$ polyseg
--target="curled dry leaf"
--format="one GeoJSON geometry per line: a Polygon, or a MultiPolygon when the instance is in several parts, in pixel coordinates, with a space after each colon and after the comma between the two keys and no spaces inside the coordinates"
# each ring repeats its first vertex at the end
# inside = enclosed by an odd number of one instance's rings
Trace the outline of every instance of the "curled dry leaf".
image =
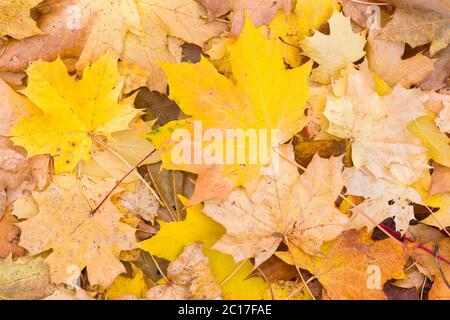
{"type": "Polygon", "coordinates": [[[111,284],[117,275],[125,271],[123,266],[118,257],[121,250],[128,250],[134,248],[135,238],[135,230],[120,221],[122,215],[109,199],[92,216],[91,213],[115,185],[115,179],[100,179],[84,176],[78,179],[74,176],[62,175],[55,177],[54,182],[44,191],[32,193],[39,207],[39,214],[19,224],[22,234],[20,245],[27,249],[33,255],[53,248],[52,252],[45,260],[50,266],[50,271],[53,283],[66,283],[68,276],[68,268],[74,266],[81,270],[86,267],[88,272],[91,286],[98,284],[106,288],[111,284]]]}
{"type": "Polygon", "coordinates": [[[203,244],[195,243],[185,247],[183,251],[176,260],[170,263],[168,267],[168,272],[167,276],[169,283],[151,288],[146,294],[147,298],[153,300],[214,300],[221,299],[221,291],[219,285],[211,271],[211,267],[208,259],[203,252],[203,244]]]}
{"type": "Polygon", "coordinates": [[[2,213],[5,209],[6,205],[21,197],[26,197],[32,191],[36,189],[40,190],[47,184],[49,173],[49,156],[43,155],[38,155],[28,158],[27,153],[23,147],[15,146],[11,140],[3,136],[0,136],[0,212],[2,213]]]}
{"type": "Polygon", "coordinates": [[[21,232],[17,225],[18,221],[14,216],[7,212],[0,218],[0,258],[4,258],[12,254],[14,256],[21,256],[25,254],[25,250],[19,246],[18,246],[20,234],[21,232]]]}
{"type": "Polygon", "coordinates": [[[348,222],[348,218],[336,208],[334,203],[344,185],[344,181],[341,176],[342,165],[342,157],[323,159],[316,155],[308,166],[308,171],[299,176],[297,167],[293,164],[294,154],[290,145],[283,145],[279,150],[288,159],[281,158],[275,175],[261,177],[255,190],[248,195],[244,189],[234,190],[225,201],[206,201],[204,210],[207,215],[225,226],[227,232],[212,248],[232,255],[238,261],[254,257],[256,267],[271,257],[283,240],[294,243],[310,254],[319,254],[322,242],[334,239],[345,229],[348,222]],[[316,179],[326,179],[329,186],[318,183],[316,179]]]}

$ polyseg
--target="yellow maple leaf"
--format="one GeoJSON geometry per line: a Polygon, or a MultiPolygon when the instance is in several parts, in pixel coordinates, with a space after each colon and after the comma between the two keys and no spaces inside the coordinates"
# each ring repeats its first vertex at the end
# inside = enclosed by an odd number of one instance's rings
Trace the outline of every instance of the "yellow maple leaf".
{"type": "Polygon", "coordinates": [[[303,54],[309,57],[320,65],[318,68],[314,69],[312,74],[311,79],[320,83],[327,84],[338,75],[339,70],[346,67],[350,63],[357,61],[365,55],[364,48],[366,41],[365,37],[361,34],[355,34],[352,29],[350,19],[346,17],[341,13],[335,12],[329,20],[330,30],[330,35],[326,35],[318,31],[311,37],[306,38],[302,40],[300,46],[303,50],[303,54]]]}
{"type": "Polygon", "coordinates": [[[60,175],[54,177],[54,183],[42,192],[34,192],[33,196],[39,208],[39,214],[19,224],[22,234],[20,245],[27,249],[32,254],[37,254],[50,249],[54,251],[45,259],[50,267],[50,271],[53,282],[58,283],[66,283],[71,274],[69,270],[74,266],[81,270],[86,267],[89,274],[89,280],[92,285],[99,284],[106,288],[113,282],[117,275],[125,271],[123,264],[119,261],[118,257],[121,250],[131,250],[135,244],[135,229],[121,222],[122,215],[109,199],[92,216],[91,213],[115,185],[115,179],[96,179],[91,177],[83,176],[79,179],[70,175],[60,175]]]}
{"type": "Polygon", "coordinates": [[[221,164],[213,166],[203,162],[199,164],[187,163],[176,164],[172,151],[179,143],[173,137],[173,132],[183,128],[194,133],[194,122],[201,123],[204,130],[211,129],[219,130],[225,138],[225,129],[246,130],[256,130],[265,129],[268,133],[278,129],[278,137],[269,143],[281,143],[290,139],[306,125],[304,107],[309,93],[307,80],[311,69],[311,63],[286,71],[279,45],[277,41],[266,39],[252,24],[248,18],[239,40],[230,47],[233,79],[229,79],[217,72],[213,65],[204,58],[199,63],[163,64],[163,68],[169,79],[170,97],[177,102],[184,113],[193,116],[188,119],[172,122],[150,134],[149,137],[157,149],[161,150],[164,167],[170,169],[179,169],[199,174],[195,191],[191,201],[197,203],[205,199],[226,197],[233,187],[244,183],[257,174],[262,164],[249,165],[248,154],[244,166],[238,163],[225,165],[221,164]]]}
{"type": "Polygon", "coordinates": [[[307,270],[317,277],[331,299],[387,299],[383,289],[383,284],[390,279],[398,279],[404,277],[403,268],[409,254],[399,245],[391,239],[376,241],[371,240],[370,235],[351,230],[345,233],[335,240],[325,243],[322,249],[324,257],[310,256],[294,246],[291,252],[279,252],[275,255],[290,265],[294,263],[300,268],[307,270]]]}
{"type": "MultiPolygon", "coordinates": [[[[240,264],[236,264],[232,256],[210,249],[220,238],[226,232],[223,227],[203,213],[200,206],[188,207],[185,221],[167,223],[161,222],[161,230],[153,237],[140,243],[139,246],[144,250],[154,255],[171,261],[175,260],[187,245],[200,242],[204,244],[204,253],[208,257],[212,272],[220,286],[222,293],[224,299],[260,299],[268,286],[261,278],[247,278],[254,269],[253,265],[248,260],[244,261],[240,264]]],[[[184,205],[189,201],[183,198],[184,205]]]]}
{"type": "Polygon", "coordinates": [[[301,52],[299,48],[303,39],[311,34],[312,30],[318,29],[321,25],[325,24],[332,15],[334,10],[339,10],[339,3],[335,0],[300,0],[297,1],[294,13],[287,15],[283,12],[279,11],[273,20],[269,23],[270,34],[273,39],[282,39],[281,47],[283,56],[288,64],[293,67],[300,65],[301,59],[301,52]]]}
{"type": "Polygon", "coordinates": [[[15,143],[24,146],[31,155],[49,153],[55,157],[55,168],[57,173],[72,171],[81,159],[86,162],[90,159],[90,153],[92,145],[92,136],[102,136],[109,138],[113,132],[120,131],[126,129],[131,121],[140,111],[132,107],[130,98],[118,103],[121,89],[120,77],[117,68],[116,61],[103,55],[100,59],[85,69],[83,79],[78,81],[69,76],[63,62],[59,58],[53,62],[38,61],[32,64],[27,71],[29,82],[27,88],[22,92],[40,109],[38,113],[24,118],[11,129],[10,133],[15,143]]]}
{"type": "Polygon", "coordinates": [[[42,33],[36,25],[36,22],[30,17],[30,10],[38,5],[43,0],[2,0],[0,3],[0,37],[8,35],[16,39],[21,39],[38,34],[42,33]]]}

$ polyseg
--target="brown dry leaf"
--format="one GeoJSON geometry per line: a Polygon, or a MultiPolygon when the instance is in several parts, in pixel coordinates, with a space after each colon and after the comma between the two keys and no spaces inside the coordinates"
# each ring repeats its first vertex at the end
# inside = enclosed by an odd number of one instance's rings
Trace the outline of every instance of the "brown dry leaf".
{"type": "Polygon", "coordinates": [[[69,267],[74,266],[81,270],[86,267],[89,275],[89,280],[91,285],[101,284],[106,289],[118,275],[126,270],[118,258],[120,251],[133,249],[135,242],[135,230],[129,226],[119,221],[122,215],[109,199],[91,216],[92,211],[115,185],[115,179],[100,179],[84,176],[78,179],[74,176],[66,175],[59,175],[54,178],[54,182],[48,188],[41,192],[34,192],[33,195],[39,207],[39,214],[26,221],[19,224],[22,234],[20,245],[27,249],[33,255],[53,248],[53,252],[45,259],[50,267],[52,281],[57,284],[67,282],[69,267]]]}
{"type": "Polygon", "coordinates": [[[3,212],[7,204],[11,203],[20,197],[26,197],[30,191],[37,189],[41,190],[47,183],[49,172],[49,156],[43,155],[37,155],[27,159],[27,154],[24,148],[14,145],[10,139],[0,135],[0,212],[3,212]]]}
{"type": "Polygon", "coordinates": [[[84,290],[79,288],[69,289],[68,289],[64,287],[60,286],[55,288],[53,294],[50,295],[44,299],[42,300],[94,300],[92,296],[93,296],[93,294],[84,290]]]}
{"type": "MultiPolygon", "coordinates": [[[[324,287],[328,296],[332,299],[387,299],[383,290],[383,285],[387,280],[400,278],[404,277],[403,267],[407,260],[409,255],[399,244],[390,239],[375,241],[371,240],[370,234],[359,233],[354,230],[346,232],[338,238],[323,245],[324,257],[313,257],[293,246],[292,254],[298,267],[307,270],[317,277],[319,281],[324,287]]],[[[277,256],[288,263],[293,264],[291,253],[287,252],[278,252],[277,256]]]]}
{"type": "Polygon", "coordinates": [[[203,254],[203,244],[195,243],[185,247],[183,251],[176,260],[170,263],[168,267],[167,276],[169,283],[151,288],[146,294],[146,298],[153,300],[214,300],[221,299],[221,290],[212,272],[208,258],[203,254]]]}
{"type": "Polygon", "coordinates": [[[0,258],[4,258],[12,254],[15,256],[21,256],[25,254],[25,250],[18,245],[21,232],[17,225],[18,221],[15,216],[11,215],[9,212],[5,212],[0,219],[0,258]]]}
{"type": "MultiPolygon", "coordinates": [[[[417,261],[419,265],[419,270],[428,277],[432,277],[434,280],[431,290],[428,296],[430,300],[450,300],[450,288],[447,286],[434,257],[426,252],[418,248],[413,251],[413,256],[417,261]]],[[[450,238],[446,238],[438,242],[431,242],[424,244],[428,249],[435,250],[437,244],[439,249],[438,254],[446,258],[450,257],[450,238]]],[[[450,265],[442,261],[440,263],[441,269],[447,279],[450,277],[450,265]]]]}
{"type": "Polygon", "coordinates": [[[434,170],[431,176],[431,185],[429,193],[430,196],[437,194],[442,193],[450,192],[450,168],[436,164],[434,166],[434,170]]]}
{"type": "Polygon", "coordinates": [[[445,49],[439,52],[435,57],[437,59],[434,70],[424,81],[420,83],[420,88],[427,90],[438,90],[444,87],[446,81],[450,75],[450,46],[445,49]]]}
{"type": "Polygon", "coordinates": [[[25,257],[14,261],[8,257],[5,261],[0,261],[0,300],[6,299],[21,300],[42,299],[52,294],[54,290],[51,284],[48,265],[43,260],[41,257],[25,257]]]}
{"type": "Polygon", "coordinates": [[[404,44],[394,42],[382,39],[377,37],[378,31],[372,29],[369,34],[368,43],[367,54],[369,65],[372,71],[393,87],[399,83],[408,88],[412,85],[420,83],[430,75],[434,69],[434,65],[436,61],[425,56],[420,53],[408,59],[401,59],[405,49],[404,44]]]}
{"type": "Polygon", "coordinates": [[[208,16],[210,20],[222,16],[231,11],[231,21],[232,25],[231,30],[232,34],[237,35],[240,33],[244,25],[245,17],[245,13],[247,13],[255,26],[259,26],[263,24],[268,24],[275,16],[279,10],[283,10],[286,15],[290,13],[294,4],[294,0],[273,0],[269,1],[265,0],[254,0],[250,1],[246,0],[198,0],[204,5],[208,11],[208,16]]]}
{"type": "Polygon", "coordinates": [[[294,243],[310,254],[320,254],[320,247],[323,242],[334,239],[345,229],[348,222],[348,218],[336,208],[334,203],[345,182],[341,176],[342,166],[342,157],[323,159],[316,155],[308,166],[308,172],[300,176],[296,167],[292,162],[294,158],[292,146],[288,145],[282,145],[280,151],[289,161],[280,155],[279,165],[274,175],[260,178],[254,192],[241,189],[235,189],[225,201],[215,200],[205,202],[204,212],[227,228],[227,232],[212,248],[232,255],[237,262],[248,258],[255,257],[255,265],[258,266],[273,255],[280,243],[284,240],[294,243]],[[325,179],[329,185],[322,184],[316,179],[325,179]]]}

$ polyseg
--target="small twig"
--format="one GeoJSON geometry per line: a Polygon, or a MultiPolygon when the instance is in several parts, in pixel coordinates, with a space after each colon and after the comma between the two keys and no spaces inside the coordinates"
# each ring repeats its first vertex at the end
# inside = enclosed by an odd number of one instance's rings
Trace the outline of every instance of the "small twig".
{"type": "Polygon", "coordinates": [[[154,149],[135,166],[128,171],[115,185],[102,200],[91,213],[91,216],[95,214],[100,208],[109,198],[111,195],[122,182],[137,168],[142,164],[149,158],[151,157],[156,150],[157,149],[154,149]]]}
{"type": "Polygon", "coordinates": [[[279,40],[285,44],[289,46],[291,46],[300,50],[301,50],[301,47],[291,44],[287,42],[280,36],[279,35],[279,40]]]}
{"type": "Polygon", "coordinates": [[[352,2],[364,5],[369,5],[369,6],[373,5],[378,6],[386,6],[390,5],[389,3],[385,3],[371,2],[367,2],[360,0],[349,0],[352,2]]]}

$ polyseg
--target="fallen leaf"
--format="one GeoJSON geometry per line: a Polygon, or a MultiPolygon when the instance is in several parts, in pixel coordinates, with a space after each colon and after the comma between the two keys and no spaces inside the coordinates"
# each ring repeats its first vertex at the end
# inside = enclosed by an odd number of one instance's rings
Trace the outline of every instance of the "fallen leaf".
{"type": "Polygon", "coordinates": [[[238,0],[198,0],[204,5],[208,11],[208,16],[210,20],[222,16],[231,11],[231,33],[235,35],[239,35],[243,28],[245,23],[245,13],[247,13],[254,25],[259,26],[263,24],[267,24],[274,18],[278,11],[283,10],[286,15],[290,13],[294,3],[292,0],[278,0],[270,1],[258,0],[254,1],[238,0]]]}
{"type": "Polygon", "coordinates": [[[316,31],[312,37],[308,37],[301,41],[300,47],[302,48],[304,54],[319,64],[318,68],[314,69],[311,78],[313,80],[325,84],[329,83],[338,76],[339,70],[345,68],[348,64],[356,61],[360,59],[365,55],[364,48],[366,41],[365,37],[361,34],[354,33],[351,26],[350,19],[345,17],[342,13],[335,12],[329,20],[330,30],[329,35],[316,31]],[[345,46],[341,45],[346,42],[345,46]]]}
{"type": "Polygon", "coordinates": [[[373,230],[376,226],[374,223],[378,224],[389,218],[393,217],[395,222],[396,229],[401,233],[405,233],[409,226],[410,221],[415,219],[412,203],[423,204],[420,194],[414,189],[404,185],[393,183],[383,179],[378,179],[364,170],[355,171],[347,168],[346,173],[350,178],[346,184],[347,194],[364,197],[366,199],[351,210],[353,214],[350,225],[356,229],[366,227],[369,232],[373,230]],[[371,217],[371,222],[367,217],[371,217]]]}
{"type": "Polygon", "coordinates": [[[434,168],[433,172],[431,176],[431,185],[429,193],[431,197],[432,196],[441,193],[445,193],[450,192],[450,168],[436,164],[434,168]]]}
{"type": "Polygon", "coordinates": [[[44,155],[36,155],[27,159],[27,152],[21,147],[14,145],[10,139],[0,135],[0,193],[2,195],[0,202],[0,212],[2,213],[5,209],[6,205],[11,203],[20,198],[28,196],[30,192],[36,189],[41,190],[47,184],[49,173],[49,164],[50,160],[48,156],[44,155]]]}
{"type": "MultiPolygon", "coordinates": [[[[247,153],[244,167],[231,160],[232,164],[223,165],[225,159],[220,159],[222,164],[210,164],[202,160],[194,161],[191,155],[171,151],[181,142],[174,140],[173,132],[187,132],[194,133],[194,121],[201,124],[203,130],[211,129],[220,130],[224,138],[225,129],[252,130],[265,130],[269,133],[278,132],[278,138],[268,137],[267,141],[272,145],[286,141],[303,128],[306,123],[303,107],[308,97],[307,78],[310,72],[311,64],[288,70],[285,69],[279,46],[276,41],[266,39],[248,20],[239,39],[231,48],[231,60],[233,68],[233,78],[237,83],[219,74],[212,64],[203,58],[200,63],[164,64],[163,68],[169,78],[170,96],[190,118],[170,123],[150,133],[149,138],[154,146],[162,152],[164,169],[178,169],[198,174],[195,191],[191,200],[193,204],[211,198],[225,198],[235,185],[241,185],[259,173],[261,168],[265,163],[250,164],[247,153]],[[281,107],[277,101],[282,98],[284,102],[281,107]],[[237,119],[236,114],[240,115],[237,119]]],[[[194,148],[195,158],[202,157],[200,148],[194,148]]],[[[183,140],[189,150],[191,143],[183,140]]],[[[258,147],[263,149],[266,145],[258,147]]]]}
{"type": "MultiPolygon", "coordinates": [[[[387,299],[382,286],[387,280],[400,278],[404,276],[403,267],[409,254],[404,252],[403,248],[391,239],[376,241],[370,240],[370,234],[359,233],[353,230],[345,233],[335,240],[323,245],[324,257],[312,257],[293,246],[292,253],[295,262],[299,267],[307,270],[317,277],[319,281],[324,287],[328,296],[332,299],[357,299],[361,300],[370,299],[382,300],[387,299]]],[[[288,263],[293,264],[293,260],[290,253],[278,251],[277,256],[288,263]]]]}
{"type": "Polygon", "coordinates": [[[36,25],[35,21],[30,17],[30,10],[38,5],[43,0],[5,0],[0,3],[0,15],[2,18],[0,21],[0,37],[8,35],[16,39],[23,39],[30,36],[42,33],[36,25]]]}
{"type": "Polygon", "coordinates": [[[436,61],[429,58],[419,53],[412,57],[407,59],[401,59],[405,50],[405,45],[387,40],[377,38],[378,31],[371,30],[369,33],[367,55],[370,69],[384,80],[392,87],[400,83],[406,88],[422,82],[433,72],[436,61]]]}
{"type": "Polygon", "coordinates": [[[424,8],[419,8],[412,5],[407,7],[401,6],[397,7],[392,19],[381,29],[380,37],[384,39],[407,44],[414,48],[431,42],[430,52],[431,56],[448,46],[450,39],[450,11],[448,7],[443,11],[424,10],[424,8]]]}
{"type": "Polygon", "coordinates": [[[185,247],[183,251],[176,260],[169,264],[167,277],[170,282],[166,284],[157,286],[152,288],[146,293],[146,297],[151,300],[216,300],[221,299],[221,291],[219,285],[213,275],[208,258],[203,253],[203,244],[195,243],[185,247]]]}
{"type": "Polygon", "coordinates": [[[24,93],[34,104],[40,108],[40,113],[22,119],[10,130],[14,142],[25,147],[31,156],[38,154],[47,153],[55,156],[55,169],[57,173],[72,171],[78,164],[80,160],[87,162],[90,158],[90,151],[92,147],[92,136],[100,135],[109,138],[113,132],[127,129],[130,122],[141,111],[132,108],[130,99],[118,102],[121,88],[120,80],[115,61],[107,56],[103,56],[91,66],[86,68],[82,80],[76,81],[67,74],[67,70],[60,58],[52,62],[35,62],[27,70],[29,83],[24,93]]]}
{"type": "Polygon", "coordinates": [[[6,211],[0,219],[0,258],[4,258],[10,255],[21,256],[25,254],[25,250],[18,245],[21,231],[17,225],[18,221],[16,217],[7,212],[6,211]]]}
{"type": "Polygon", "coordinates": [[[123,275],[119,275],[114,281],[108,289],[107,296],[107,300],[117,300],[124,299],[127,297],[131,297],[135,299],[143,298],[150,287],[146,283],[144,275],[140,269],[134,270],[134,274],[131,278],[123,275]]]}
{"type": "Polygon", "coordinates": [[[330,122],[328,133],[352,141],[352,159],[354,166],[358,169],[364,166],[377,178],[382,178],[396,183],[409,184],[417,180],[427,168],[427,160],[426,149],[421,145],[419,140],[407,130],[407,125],[418,117],[425,115],[425,111],[422,100],[424,96],[420,90],[415,89],[407,90],[400,86],[396,86],[390,94],[380,97],[374,90],[374,81],[365,64],[360,71],[349,74],[346,95],[340,98],[329,96],[324,114],[330,122]]]}
{"type": "Polygon", "coordinates": [[[446,80],[450,77],[450,47],[448,47],[437,53],[435,57],[436,61],[434,71],[425,79],[420,84],[420,88],[427,90],[437,90],[442,89],[445,85],[446,80]]]}
{"type": "MultiPolygon", "coordinates": [[[[186,220],[177,222],[160,222],[161,230],[153,237],[140,243],[139,246],[144,250],[156,256],[172,261],[176,260],[177,256],[183,251],[184,247],[194,243],[202,243],[205,249],[204,253],[208,257],[212,271],[217,281],[221,286],[222,295],[224,299],[244,300],[247,299],[256,300],[261,299],[263,294],[268,285],[259,277],[248,278],[254,269],[253,264],[248,261],[244,261],[240,264],[236,264],[232,256],[210,249],[220,238],[226,231],[221,225],[210,218],[202,211],[199,205],[187,208],[187,213],[186,220]]],[[[182,202],[186,205],[189,200],[184,198],[182,202]]]]}
{"type": "MultiPolygon", "coordinates": [[[[434,257],[421,250],[415,249],[413,252],[413,256],[417,261],[419,265],[419,270],[424,269],[429,276],[433,276],[434,280],[432,288],[428,295],[430,300],[446,300],[450,299],[450,290],[446,284],[444,279],[434,257]]],[[[430,242],[423,245],[433,250],[438,246],[438,254],[446,258],[450,256],[450,239],[446,238],[438,242],[430,242]]],[[[450,266],[446,263],[441,261],[440,263],[441,269],[447,279],[449,278],[450,274],[450,266]]]]}
{"type": "Polygon", "coordinates": [[[25,257],[14,261],[9,258],[0,262],[0,299],[23,300],[42,299],[52,294],[54,290],[51,284],[48,265],[43,260],[41,257],[25,257]]]}
{"type": "Polygon", "coordinates": [[[227,233],[212,248],[232,255],[237,262],[249,258],[255,257],[255,265],[258,266],[272,256],[282,241],[288,241],[297,245],[310,254],[320,254],[320,248],[323,242],[334,239],[345,229],[348,222],[348,218],[336,208],[334,203],[345,182],[341,177],[342,163],[342,158],[322,159],[316,155],[308,166],[308,171],[299,177],[297,167],[287,160],[293,161],[294,156],[290,145],[283,145],[280,151],[284,156],[280,160],[277,171],[275,175],[262,177],[255,190],[249,195],[244,189],[234,190],[225,201],[213,200],[205,202],[204,210],[206,214],[226,227],[227,233]],[[327,177],[329,186],[316,182],[327,177]]]}
{"type": "Polygon", "coordinates": [[[113,282],[117,275],[125,271],[123,265],[118,259],[119,251],[133,249],[135,241],[135,230],[119,221],[122,216],[116,207],[108,200],[92,215],[90,214],[116,183],[113,179],[96,179],[91,177],[83,176],[78,180],[75,176],[65,175],[55,176],[53,183],[46,190],[39,192],[34,192],[33,195],[39,207],[39,214],[19,224],[22,231],[20,245],[27,249],[31,254],[36,254],[53,248],[53,252],[45,259],[50,267],[52,281],[57,284],[67,282],[69,267],[74,266],[81,270],[86,267],[89,274],[89,280],[91,285],[99,284],[106,288],[113,282]],[[59,212],[64,212],[63,216],[59,212]],[[51,234],[47,230],[52,230],[51,234]]]}

